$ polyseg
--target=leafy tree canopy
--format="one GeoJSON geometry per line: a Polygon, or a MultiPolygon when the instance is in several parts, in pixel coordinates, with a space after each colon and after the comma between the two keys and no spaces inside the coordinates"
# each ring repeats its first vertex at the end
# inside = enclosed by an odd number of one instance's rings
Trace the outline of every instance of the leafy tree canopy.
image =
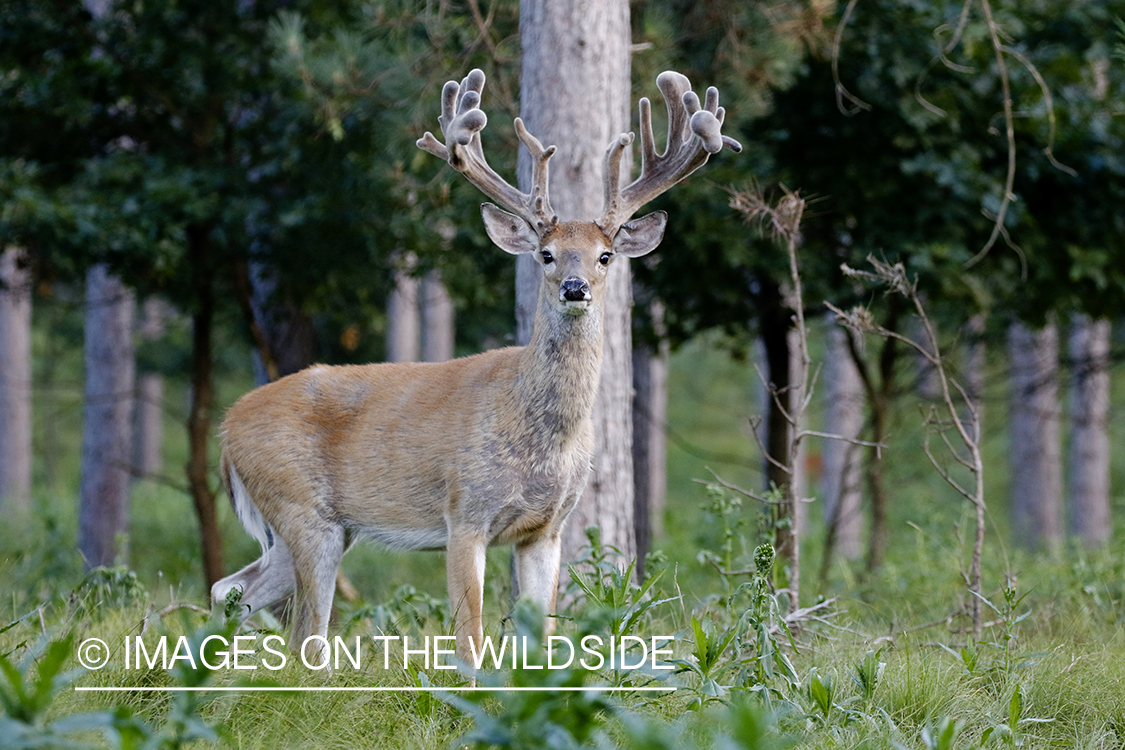
{"type": "MultiPolygon", "coordinates": [[[[679,26],[677,53],[703,71],[699,77],[736,91],[758,81],[760,95],[724,101],[750,149],[730,170],[712,177],[739,186],[754,178],[767,188],[784,184],[810,198],[802,255],[810,299],[826,298],[847,306],[861,293],[837,272],[840,262],[862,267],[868,254],[906,265],[921,281],[931,302],[960,322],[977,310],[1004,309],[1038,322],[1048,310],[1082,310],[1098,315],[1123,308],[1125,281],[1120,262],[1125,216],[1118,209],[1125,186],[1121,148],[1125,125],[1120,113],[1125,76],[1106,36],[1122,5],[1044,1],[990,5],[1013,100],[1014,175],[1012,197],[995,244],[981,258],[1002,207],[1009,160],[1002,77],[989,23],[980,5],[955,2],[869,3],[840,7],[823,31],[795,6],[782,24],[762,11],[716,3],[700,10],[704,24],[679,26]],[[791,44],[778,61],[761,60],[756,73],[731,63],[733,43],[766,22],[807,45],[791,44]],[[722,44],[703,43],[721,33],[722,44]]],[[[666,251],[639,275],[667,302],[670,333],[681,338],[710,326],[747,334],[769,278],[783,278],[780,253],[733,220],[715,190],[679,186],[666,251]]]]}

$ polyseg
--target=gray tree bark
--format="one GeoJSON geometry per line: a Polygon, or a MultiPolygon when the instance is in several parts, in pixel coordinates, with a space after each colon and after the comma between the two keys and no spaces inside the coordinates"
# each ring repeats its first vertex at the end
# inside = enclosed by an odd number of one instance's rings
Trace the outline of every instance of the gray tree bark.
{"type": "MultiPolygon", "coordinates": [[[[163,376],[155,372],[142,372],[137,374],[133,419],[133,470],[135,476],[146,476],[158,474],[162,468],[163,428],[163,376]]],[[[158,339],[164,335],[166,311],[164,303],[159,299],[149,297],[141,307],[137,332],[141,338],[150,341],[158,339]]]]}
{"type": "MultiPolygon", "coordinates": [[[[602,166],[605,150],[615,136],[629,130],[630,88],[630,33],[628,0],[579,1],[522,0],[520,10],[522,55],[521,114],[530,132],[547,145],[558,145],[558,152],[551,162],[550,203],[562,219],[596,219],[603,205],[602,166]]],[[[632,378],[630,269],[624,257],[611,264],[604,315],[605,337],[602,376],[594,414],[597,441],[590,484],[563,533],[563,560],[573,560],[586,541],[585,528],[600,526],[602,542],[614,545],[629,558],[635,554],[634,519],[634,482],[632,460],[632,378]]],[[[530,335],[538,285],[533,258],[521,258],[517,267],[517,320],[519,341],[526,342],[530,335]]],[[[519,167],[520,189],[529,188],[531,165],[526,152],[521,149],[519,167]]]]}
{"type": "Polygon", "coordinates": [[[21,249],[9,247],[0,251],[0,507],[3,511],[28,509],[30,502],[32,450],[31,409],[31,304],[30,275],[23,263],[24,257],[21,249]]]}
{"type": "Polygon", "coordinates": [[[419,360],[419,318],[418,307],[419,285],[418,280],[410,274],[409,268],[412,264],[407,261],[406,267],[395,271],[395,288],[387,300],[387,329],[385,358],[387,362],[413,362],[419,360]]]}
{"type": "Polygon", "coordinates": [[[134,386],[133,316],[134,301],[132,293],[101,264],[88,271],[86,292],[85,355],[86,376],[83,445],[81,466],[78,545],[86,569],[111,565],[126,552],[123,544],[129,523],[131,428],[134,386]]]}
{"type": "Polygon", "coordinates": [[[427,362],[439,362],[453,359],[455,337],[454,308],[439,271],[432,270],[422,279],[420,304],[421,320],[421,360],[427,362]]]}
{"type": "MultiPolygon", "coordinates": [[[[857,559],[863,556],[862,532],[863,524],[861,502],[862,472],[862,452],[857,446],[840,440],[824,440],[822,448],[824,509],[825,523],[834,527],[834,546],[837,553],[847,559],[857,559]]],[[[828,331],[826,356],[821,381],[825,390],[825,432],[853,439],[859,438],[864,426],[865,394],[859,374],[849,353],[845,330],[834,324],[834,314],[828,331]]]]}
{"type": "Polygon", "coordinates": [[[1068,481],[1069,511],[1071,532],[1089,546],[1097,546],[1109,540],[1112,528],[1110,509],[1110,451],[1108,431],[1108,418],[1110,398],[1109,357],[1110,341],[1110,322],[1106,319],[1092,320],[1086,315],[1078,315],[1073,319],[1069,343],[1069,351],[1073,366],[1070,393],[1070,416],[1071,420],[1068,481]]]}
{"type": "MultiPolygon", "coordinates": [[[[808,527],[809,504],[803,501],[808,497],[808,482],[807,467],[808,443],[807,439],[802,439],[793,458],[792,477],[794,496],[798,501],[793,514],[795,527],[794,534],[800,539],[808,527]]],[[[795,415],[805,396],[807,384],[798,383],[802,367],[799,334],[794,327],[787,334],[789,354],[789,368],[791,387],[786,408],[790,415],[795,415]]],[[[807,414],[802,414],[798,424],[789,428],[789,440],[793,439],[795,431],[799,432],[808,428],[807,414]]]]}
{"type": "Polygon", "coordinates": [[[1058,336],[1056,326],[1052,323],[1035,332],[1017,321],[1009,328],[1009,343],[1011,375],[1010,451],[1011,481],[1011,511],[1015,538],[1033,548],[1049,549],[1060,543],[1063,537],[1060,423],[1058,403],[1058,336]]]}

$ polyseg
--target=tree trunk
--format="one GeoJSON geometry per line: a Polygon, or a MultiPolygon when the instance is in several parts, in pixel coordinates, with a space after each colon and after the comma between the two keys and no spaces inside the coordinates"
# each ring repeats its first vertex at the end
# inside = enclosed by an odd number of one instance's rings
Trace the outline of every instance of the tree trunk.
{"type": "MultiPolygon", "coordinates": [[[[870,440],[878,445],[886,439],[889,410],[896,388],[896,368],[900,351],[896,339],[888,337],[882,340],[877,369],[878,381],[868,364],[853,333],[847,331],[847,342],[849,353],[859,375],[868,404],[871,433],[870,440]]],[[[869,448],[865,471],[871,504],[871,522],[869,531],[866,567],[869,572],[880,568],[885,556],[889,534],[887,526],[887,495],[885,487],[884,462],[882,451],[873,447],[869,448]]],[[[888,298],[888,315],[883,327],[892,332],[898,332],[903,306],[896,296],[888,298]]]]}
{"type": "Polygon", "coordinates": [[[255,343],[254,360],[256,383],[262,385],[306,368],[314,362],[315,340],[312,320],[293,303],[276,296],[277,283],[272,267],[260,262],[235,263],[233,280],[240,306],[255,343]]]}
{"type": "MultiPolygon", "coordinates": [[[[868,571],[874,571],[882,566],[889,540],[889,531],[887,521],[887,495],[885,487],[885,463],[880,449],[871,448],[868,455],[867,474],[872,509],[867,564],[868,571]]],[[[872,442],[882,444],[888,436],[888,421],[890,405],[894,395],[895,378],[894,369],[898,351],[897,342],[893,339],[886,339],[882,344],[880,355],[880,386],[871,404],[872,442]]],[[[886,327],[893,331],[897,330],[897,314],[886,327]]]]}
{"type": "Polygon", "coordinates": [[[1077,315],[1072,322],[1069,349],[1073,367],[1070,395],[1069,508],[1072,533],[1089,546],[1097,546],[1109,540],[1112,529],[1110,506],[1110,448],[1107,428],[1110,398],[1109,360],[1110,338],[1110,322],[1106,319],[1092,320],[1086,315],[1077,315]]]}
{"type": "Polygon", "coordinates": [[[40,311],[45,314],[47,333],[42,354],[39,361],[39,371],[36,385],[45,396],[40,414],[41,434],[41,451],[43,486],[48,493],[58,492],[59,471],[58,467],[61,453],[59,436],[60,410],[58,403],[57,386],[64,345],[60,346],[59,323],[62,318],[57,300],[51,298],[50,303],[41,306],[40,311]]]}
{"type": "Polygon", "coordinates": [[[134,296],[104,265],[96,265],[87,274],[85,337],[85,404],[80,486],[78,543],[86,570],[100,566],[110,566],[126,554],[125,541],[129,520],[131,423],[134,386],[133,316],[134,296]]]}
{"type": "Polygon", "coordinates": [[[645,557],[651,549],[652,540],[663,535],[663,518],[666,495],[666,442],[667,384],[669,347],[666,340],[661,340],[654,348],[647,344],[637,345],[633,351],[633,374],[634,392],[633,415],[634,515],[637,550],[637,570],[639,579],[643,580],[645,557]]]}
{"type": "MultiPolygon", "coordinates": [[[[137,377],[133,419],[133,477],[141,477],[159,474],[162,468],[163,428],[163,376],[154,372],[142,372],[137,377]]],[[[161,338],[164,334],[166,310],[162,301],[156,298],[148,298],[143,304],[138,332],[142,339],[151,341],[161,338]]]]}
{"type": "Polygon", "coordinates": [[[32,446],[31,441],[31,306],[30,275],[24,265],[24,255],[20,248],[8,248],[0,250],[0,427],[0,511],[26,510],[30,505],[32,446]]]}
{"type": "Polygon", "coordinates": [[[1034,549],[1053,548],[1063,539],[1060,423],[1057,396],[1058,385],[1057,376],[1058,344],[1057,328],[1052,322],[1039,331],[1033,331],[1017,321],[1009,330],[1009,344],[1011,367],[1010,463],[1011,467],[1011,511],[1015,538],[1034,549]]]}
{"type": "MultiPolygon", "coordinates": [[[[791,357],[789,343],[790,314],[784,305],[780,287],[771,281],[763,281],[759,314],[760,336],[766,365],[764,373],[770,386],[781,394],[789,394],[791,357]]],[[[764,394],[765,428],[764,441],[770,457],[783,463],[787,460],[789,444],[789,425],[784,413],[767,388],[764,394]]],[[[783,488],[790,480],[789,475],[770,461],[763,459],[765,486],[767,491],[773,486],[783,488]]],[[[778,554],[781,552],[781,534],[778,538],[778,554]]]]}
{"type": "MultiPolygon", "coordinates": [[[[764,442],[771,460],[763,460],[766,491],[774,487],[783,490],[792,482],[800,482],[799,476],[792,477],[774,462],[788,464],[791,439],[791,428],[786,413],[792,414],[791,408],[795,401],[792,389],[793,355],[791,344],[791,312],[780,286],[770,280],[762,280],[759,313],[760,335],[767,365],[765,374],[771,389],[779,395],[775,399],[768,388],[765,393],[766,431],[764,442]]],[[[792,575],[794,553],[799,547],[799,521],[797,508],[787,503],[774,505],[775,543],[778,560],[790,561],[788,577],[792,575]]]]}
{"type": "Polygon", "coordinates": [[[421,335],[422,362],[442,362],[453,358],[455,338],[454,307],[438,270],[431,270],[424,278],[421,285],[421,335]]]}
{"type": "Polygon", "coordinates": [[[418,309],[419,281],[409,272],[413,264],[411,258],[407,258],[403,267],[395,271],[395,287],[387,300],[387,330],[385,360],[389,362],[414,362],[419,360],[419,316],[418,309]]]}
{"type": "Polygon", "coordinates": [[[212,331],[214,315],[214,271],[212,267],[210,242],[205,228],[193,227],[188,230],[189,245],[193,262],[193,282],[197,308],[192,314],[193,340],[191,378],[191,399],[188,422],[189,444],[189,458],[186,470],[189,486],[200,527],[204,578],[208,589],[223,576],[222,555],[222,542],[217,519],[215,493],[210,483],[208,443],[212,430],[212,414],[214,406],[214,390],[212,366],[212,331]]]}
{"type": "MultiPolygon", "coordinates": [[[[804,502],[808,497],[808,483],[807,468],[808,440],[802,439],[796,446],[796,452],[792,459],[792,470],[793,497],[799,502],[793,509],[795,532],[798,536],[803,536],[808,526],[808,503],[804,502]]],[[[805,396],[807,385],[799,382],[802,367],[801,358],[800,335],[796,327],[792,327],[787,334],[787,345],[789,352],[789,368],[791,387],[787,404],[787,409],[791,415],[795,415],[805,396]]],[[[795,430],[800,431],[808,428],[807,414],[802,412],[795,430]]],[[[794,427],[790,426],[791,441],[794,427]]]]}
{"type": "MultiPolygon", "coordinates": [[[[824,512],[828,538],[832,540],[825,549],[826,563],[834,550],[847,560],[862,557],[861,456],[859,446],[839,440],[825,440],[822,447],[824,512]]],[[[828,332],[826,356],[821,383],[825,391],[824,431],[852,439],[860,438],[864,425],[864,392],[858,371],[848,351],[846,331],[833,323],[828,332]]]]}
{"type": "MultiPolygon", "coordinates": [[[[523,0],[519,11],[522,49],[521,114],[530,132],[547,145],[559,146],[551,165],[550,202],[562,219],[595,219],[601,212],[603,196],[602,167],[605,150],[615,136],[629,130],[630,84],[630,34],[628,1],[620,0],[593,3],[523,0]]],[[[585,527],[599,525],[603,543],[614,545],[629,558],[635,556],[632,449],[632,401],[630,297],[630,273],[627,259],[619,256],[609,268],[604,314],[605,336],[601,382],[594,412],[596,444],[589,487],[569,520],[563,535],[563,560],[573,560],[586,542],[585,527]]],[[[532,257],[524,257],[517,267],[517,324],[521,341],[528,340],[539,282],[532,257]]],[[[521,149],[519,166],[520,188],[529,188],[531,165],[525,150],[521,149]]]]}

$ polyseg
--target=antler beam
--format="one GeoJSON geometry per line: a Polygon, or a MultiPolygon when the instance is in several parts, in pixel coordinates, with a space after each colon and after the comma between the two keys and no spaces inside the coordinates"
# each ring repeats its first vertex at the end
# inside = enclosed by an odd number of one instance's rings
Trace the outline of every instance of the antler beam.
{"type": "Polygon", "coordinates": [[[668,138],[664,153],[657,155],[652,127],[651,104],[647,98],[642,98],[639,103],[642,168],[640,176],[625,188],[620,188],[620,163],[624,150],[635,139],[632,133],[622,134],[612,142],[606,152],[604,170],[605,199],[602,217],[597,223],[607,235],[612,236],[644,204],[658,196],[705,164],[711,154],[719,152],[725,146],[737,153],[742,151],[741,143],[720,133],[726,110],[718,104],[718,90],[714,87],[708,87],[702,107],[686,76],[673,71],[665,71],[658,76],[657,83],[665,101],[668,113],[668,138]]]}
{"type": "Polygon", "coordinates": [[[487,123],[487,115],[480,109],[481,95],[485,82],[485,74],[479,69],[474,69],[459,83],[450,80],[443,88],[439,124],[446,142],[442,144],[429,130],[416,142],[417,146],[446,161],[489,197],[526,220],[542,237],[558,223],[558,217],[550,207],[548,191],[548,161],[557,149],[554,145],[544,148],[538,139],[529,132],[520,118],[514,120],[516,133],[533,158],[533,185],[530,193],[523,193],[497,174],[488,164],[483,152],[480,134],[487,123]]]}

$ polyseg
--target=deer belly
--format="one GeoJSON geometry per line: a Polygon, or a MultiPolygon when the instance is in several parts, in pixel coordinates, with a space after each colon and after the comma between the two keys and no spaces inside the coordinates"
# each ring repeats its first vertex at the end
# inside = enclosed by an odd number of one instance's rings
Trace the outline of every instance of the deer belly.
{"type": "Polygon", "coordinates": [[[408,550],[426,550],[443,549],[447,546],[448,532],[445,526],[429,528],[399,528],[384,526],[373,526],[365,525],[352,527],[355,531],[364,536],[375,540],[395,549],[408,550]]]}

